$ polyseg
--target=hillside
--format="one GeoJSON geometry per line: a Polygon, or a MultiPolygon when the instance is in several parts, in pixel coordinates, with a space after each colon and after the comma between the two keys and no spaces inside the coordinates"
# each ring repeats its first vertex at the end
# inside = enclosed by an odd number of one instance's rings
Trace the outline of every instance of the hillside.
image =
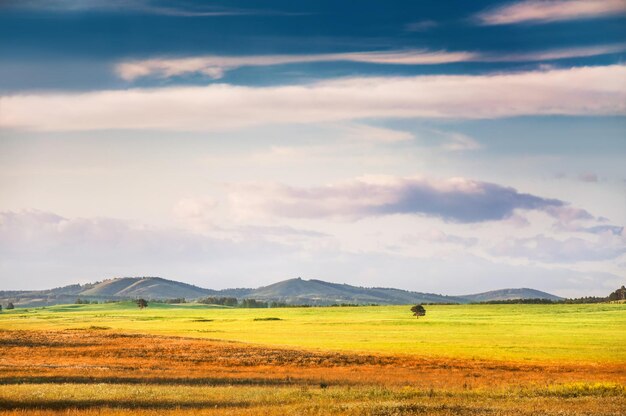
{"type": "Polygon", "coordinates": [[[369,304],[373,303],[380,304],[436,303],[462,303],[464,299],[440,295],[385,288],[366,288],[327,282],[319,280],[304,280],[300,278],[296,278],[283,281],[251,291],[247,296],[259,300],[275,300],[292,304],[333,304],[350,303],[369,304]]]}
{"type": "Polygon", "coordinates": [[[409,291],[391,288],[370,288],[326,282],[321,280],[305,280],[300,278],[290,279],[254,289],[248,288],[213,290],[157,277],[123,277],[82,285],[73,285],[41,291],[0,291],[0,305],[12,302],[17,306],[42,306],[76,302],[77,298],[93,301],[126,300],[139,298],[154,299],[164,299],[183,298],[191,300],[207,297],[235,297],[239,299],[248,298],[263,301],[276,301],[294,305],[309,304],[313,305],[350,304],[387,304],[438,303],[466,303],[527,298],[537,298],[559,300],[558,296],[532,289],[505,289],[469,295],[453,296],[409,291]]]}
{"type": "Polygon", "coordinates": [[[526,299],[539,299],[562,300],[563,298],[538,290],[526,288],[516,288],[514,289],[503,289],[468,295],[462,295],[463,298],[470,302],[475,302],[498,301],[503,300],[526,299]]]}
{"type": "Polygon", "coordinates": [[[164,299],[179,298],[194,299],[214,295],[219,292],[188,284],[156,277],[125,277],[104,280],[100,282],[81,285],[72,285],[48,290],[34,291],[0,291],[0,303],[5,304],[11,301],[17,306],[42,306],[69,303],[74,303],[77,298],[87,299],[93,301],[124,300],[140,298],[155,299],[164,299]]]}
{"type": "Polygon", "coordinates": [[[156,277],[136,278],[125,278],[106,280],[90,288],[79,293],[83,296],[133,298],[165,299],[168,298],[182,298],[193,299],[211,295],[215,293],[215,291],[179,282],[156,277]]]}

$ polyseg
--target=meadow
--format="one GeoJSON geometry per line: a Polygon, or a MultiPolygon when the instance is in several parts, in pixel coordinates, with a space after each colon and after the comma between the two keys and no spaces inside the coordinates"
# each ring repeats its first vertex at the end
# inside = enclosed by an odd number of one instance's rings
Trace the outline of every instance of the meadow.
{"type": "Polygon", "coordinates": [[[385,415],[408,414],[466,415],[553,414],[620,415],[626,407],[626,330],[626,304],[563,305],[428,305],[426,318],[415,319],[407,306],[245,309],[222,308],[196,304],[170,305],[153,303],[141,311],[132,302],[94,305],[65,305],[43,308],[17,309],[0,313],[0,415],[31,414],[72,414],[81,415],[144,414],[308,414],[385,415]]]}

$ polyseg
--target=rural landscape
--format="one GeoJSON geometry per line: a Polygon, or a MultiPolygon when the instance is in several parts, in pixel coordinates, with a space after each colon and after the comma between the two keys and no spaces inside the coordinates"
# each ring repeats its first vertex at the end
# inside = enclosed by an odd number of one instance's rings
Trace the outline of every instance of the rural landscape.
{"type": "MultiPolygon", "coordinates": [[[[626,331],[626,289],[622,288],[596,303],[567,303],[549,298],[517,299],[514,290],[492,292],[489,302],[456,304],[460,297],[450,297],[449,303],[424,304],[421,316],[413,314],[407,305],[356,305],[316,306],[278,302],[287,292],[293,299],[297,293],[329,302],[332,298],[327,288],[349,287],[294,279],[273,286],[275,303],[239,302],[234,305],[210,304],[229,297],[211,297],[194,299],[106,300],[113,288],[125,293],[132,287],[146,295],[191,293],[201,288],[157,278],[126,278],[84,285],[97,300],[76,299],[81,303],[9,309],[0,314],[0,415],[19,415],[214,414],[237,415],[242,414],[437,415],[620,415],[626,405],[626,331]]],[[[78,288],[57,288],[56,293],[78,288]]]]}
{"type": "Polygon", "coordinates": [[[0,416],[161,416],[206,415],[257,416],[626,416],[626,0],[0,0],[0,416]]]}

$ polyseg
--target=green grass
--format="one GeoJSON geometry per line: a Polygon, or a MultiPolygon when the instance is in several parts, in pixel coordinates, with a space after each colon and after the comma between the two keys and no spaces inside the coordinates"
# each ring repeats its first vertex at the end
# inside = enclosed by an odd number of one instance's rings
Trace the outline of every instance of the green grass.
{"type": "Polygon", "coordinates": [[[407,306],[249,309],[214,308],[206,305],[169,305],[152,303],[146,310],[140,310],[132,303],[94,305],[63,305],[45,308],[19,309],[0,313],[0,330],[30,330],[87,329],[94,327],[104,331],[109,330],[230,340],[261,344],[311,349],[339,350],[418,355],[433,357],[459,357],[485,359],[590,362],[626,362],[626,304],[564,305],[455,305],[427,306],[426,318],[415,319],[407,306]]]}

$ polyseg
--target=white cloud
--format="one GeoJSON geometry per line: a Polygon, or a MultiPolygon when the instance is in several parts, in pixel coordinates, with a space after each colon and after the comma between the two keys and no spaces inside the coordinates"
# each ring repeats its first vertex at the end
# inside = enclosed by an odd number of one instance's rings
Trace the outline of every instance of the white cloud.
{"type": "Polygon", "coordinates": [[[527,258],[534,261],[561,263],[566,263],[592,261],[604,261],[617,258],[626,252],[626,239],[609,231],[599,235],[595,241],[590,241],[586,239],[575,237],[560,240],[542,235],[530,238],[508,240],[495,246],[490,252],[496,256],[519,257],[527,258]]]}
{"type": "Polygon", "coordinates": [[[475,150],[481,148],[481,145],[473,138],[461,133],[451,132],[437,132],[444,136],[448,140],[441,146],[444,150],[456,152],[461,151],[475,150]]]}
{"type": "Polygon", "coordinates": [[[480,24],[487,25],[498,25],[520,23],[540,23],[600,17],[626,13],[626,1],[622,0],[525,0],[507,4],[491,9],[479,14],[475,17],[480,24]]]}
{"type": "Polygon", "coordinates": [[[547,61],[578,57],[588,57],[623,52],[626,48],[626,44],[612,44],[587,47],[569,48],[521,53],[484,53],[460,51],[401,50],[376,52],[352,52],[328,54],[298,55],[263,55],[241,56],[220,56],[214,55],[177,58],[157,58],[119,62],[115,67],[115,73],[124,80],[131,81],[141,77],[154,76],[160,78],[166,78],[191,74],[201,74],[213,79],[222,78],[227,71],[242,67],[259,66],[271,66],[285,64],[316,62],[336,62],[340,61],[377,64],[410,65],[431,65],[461,62],[526,62],[547,61]]]}
{"type": "Polygon", "coordinates": [[[20,10],[47,11],[59,13],[85,12],[92,11],[113,13],[126,12],[183,17],[198,17],[252,15],[284,15],[288,13],[239,9],[208,5],[196,5],[190,2],[178,2],[178,4],[171,4],[163,5],[151,0],[5,0],[3,6],[20,10]]]}
{"type": "Polygon", "coordinates": [[[252,217],[262,215],[284,218],[346,218],[350,219],[397,214],[409,214],[436,217],[450,222],[469,223],[507,219],[518,209],[544,211],[565,206],[564,202],[521,193],[512,188],[504,187],[499,185],[460,178],[453,178],[445,180],[433,180],[422,178],[380,177],[366,177],[359,179],[322,187],[300,188],[277,184],[255,184],[232,186],[230,190],[230,201],[234,209],[242,215],[252,217]]]}
{"type": "Polygon", "coordinates": [[[614,65],[599,67],[583,67],[561,70],[485,75],[347,78],[294,86],[249,87],[219,84],[202,87],[177,87],[153,89],[134,89],[77,93],[23,94],[0,97],[0,127],[46,131],[72,131],[106,129],[146,129],[215,131],[267,124],[310,123],[376,118],[494,118],[527,115],[617,115],[626,113],[626,66],[614,65]]]}
{"type": "Polygon", "coordinates": [[[580,58],[605,55],[614,54],[626,51],[626,44],[620,43],[621,44],[600,45],[596,46],[569,48],[564,48],[541,51],[521,52],[510,54],[494,54],[484,55],[484,60],[490,62],[526,62],[549,61],[572,58],[580,58]]]}
{"type": "Polygon", "coordinates": [[[215,79],[221,78],[226,71],[241,67],[252,66],[269,66],[298,63],[344,61],[367,63],[409,65],[426,65],[470,61],[478,55],[468,52],[457,52],[418,50],[404,50],[402,51],[341,53],[304,55],[267,55],[245,56],[203,56],[184,58],[160,58],[128,61],[117,64],[115,68],[117,75],[126,80],[131,81],[137,78],[152,75],[164,78],[192,73],[201,73],[215,79]]]}
{"type": "Polygon", "coordinates": [[[355,125],[344,126],[342,129],[345,134],[345,138],[358,141],[368,141],[386,143],[390,143],[406,141],[414,139],[414,135],[410,132],[386,128],[377,127],[366,125],[353,124],[355,125]]]}

